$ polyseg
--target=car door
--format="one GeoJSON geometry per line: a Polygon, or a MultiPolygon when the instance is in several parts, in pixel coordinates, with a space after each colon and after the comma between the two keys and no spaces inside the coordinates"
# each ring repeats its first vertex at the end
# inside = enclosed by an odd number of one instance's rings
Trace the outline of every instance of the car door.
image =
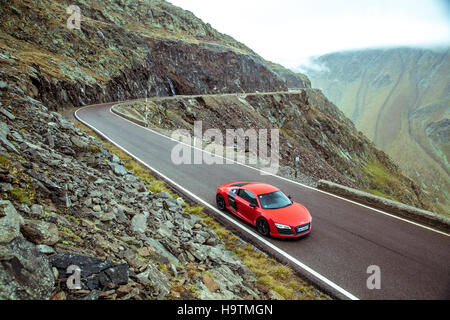
{"type": "Polygon", "coordinates": [[[237,211],[236,201],[235,198],[237,197],[238,189],[239,188],[237,188],[230,190],[230,192],[228,194],[228,200],[229,206],[233,209],[231,210],[237,211]]]}
{"type": "Polygon", "coordinates": [[[238,213],[242,218],[248,222],[253,224],[256,216],[257,212],[258,203],[255,195],[249,191],[244,189],[239,189],[238,194],[236,198],[236,205],[238,213]],[[255,205],[255,207],[250,207],[251,204],[255,205]]]}

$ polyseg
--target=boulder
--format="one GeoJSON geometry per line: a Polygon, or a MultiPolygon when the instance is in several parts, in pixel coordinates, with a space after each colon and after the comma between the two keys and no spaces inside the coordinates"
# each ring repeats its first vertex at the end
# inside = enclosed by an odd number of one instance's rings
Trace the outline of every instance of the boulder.
{"type": "Polygon", "coordinates": [[[0,112],[10,120],[14,120],[17,118],[7,110],[3,108],[0,108],[0,112]]]}
{"type": "Polygon", "coordinates": [[[30,241],[36,244],[40,244],[53,245],[59,241],[59,232],[57,227],[55,224],[37,220],[26,220],[21,229],[24,236],[30,241]]]}
{"type": "Polygon", "coordinates": [[[21,235],[20,232],[20,228],[24,221],[22,217],[16,210],[12,204],[9,200],[0,200],[0,244],[4,244],[9,242],[15,238],[21,235]]]}
{"type": "Polygon", "coordinates": [[[70,141],[76,146],[81,149],[86,150],[89,148],[89,142],[84,138],[76,136],[71,136],[70,141]]]}
{"type": "Polygon", "coordinates": [[[94,211],[92,214],[98,219],[103,222],[107,222],[112,220],[116,218],[116,214],[112,211],[106,212],[100,211],[96,211],[94,205],[94,211]]]}
{"type": "Polygon", "coordinates": [[[17,149],[15,147],[7,138],[10,132],[9,127],[4,123],[0,121],[0,140],[1,144],[5,147],[10,151],[12,151],[16,153],[18,153],[17,149]]]}
{"type": "Polygon", "coordinates": [[[114,173],[119,176],[123,176],[128,174],[128,173],[127,169],[123,166],[117,163],[112,163],[110,162],[109,164],[114,173]]]}
{"type": "Polygon", "coordinates": [[[98,258],[69,253],[59,253],[49,257],[51,266],[55,267],[59,272],[59,280],[65,281],[71,274],[67,274],[67,268],[70,266],[78,266],[81,270],[81,287],[85,290],[98,290],[118,288],[120,286],[128,283],[128,264],[117,264],[107,260],[103,260],[98,258]]]}
{"type": "Polygon", "coordinates": [[[18,237],[0,249],[0,300],[45,300],[50,298],[55,285],[55,280],[52,269],[46,256],[38,251],[34,245],[23,238],[18,237]]]}
{"type": "Polygon", "coordinates": [[[31,212],[33,216],[38,217],[44,217],[44,210],[42,205],[34,204],[31,207],[31,212]]]}
{"type": "Polygon", "coordinates": [[[171,289],[170,282],[167,276],[158,269],[158,267],[153,264],[149,264],[145,272],[142,273],[137,276],[141,284],[147,283],[146,284],[151,287],[153,296],[156,296],[157,299],[163,299],[169,293],[171,289]]]}
{"type": "Polygon", "coordinates": [[[147,229],[147,216],[143,214],[136,214],[131,221],[131,227],[134,232],[141,233],[145,233],[147,229]]]}

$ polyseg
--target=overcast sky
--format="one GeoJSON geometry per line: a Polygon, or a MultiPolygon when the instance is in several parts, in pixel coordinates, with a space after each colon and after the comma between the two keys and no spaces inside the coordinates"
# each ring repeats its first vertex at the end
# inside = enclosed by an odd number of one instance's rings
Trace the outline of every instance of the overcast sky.
{"type": "Polygon", "coordinates": [[[167,0],[175,5],[192,12],[205,22],[209,22],[218,31],[229,35],[246,45],[265,58],[292,68],[305,63],[308,57],[341,50],[390,46],[419,46],[450,45],[450,0],[226,0],[167,0]]]}

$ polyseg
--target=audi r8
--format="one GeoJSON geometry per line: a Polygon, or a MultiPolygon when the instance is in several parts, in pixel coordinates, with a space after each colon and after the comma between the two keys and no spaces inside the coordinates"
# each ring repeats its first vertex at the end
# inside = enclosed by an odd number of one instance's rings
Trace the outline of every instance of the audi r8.
{"type": "Polygon", "coordinates": [[[271,185],[264,183],[240,182],[233,182],[218,187],[216,194],[216,199],[217,207],[221,210],[227,210],[256,227],[257,231],[264,236],[271,236],[279,238],[300,237],[311,233],[311,223],[312,219],[308,209],[302,205],[291,200],[291,196],[288,196],[279,189],[271,185]]]}

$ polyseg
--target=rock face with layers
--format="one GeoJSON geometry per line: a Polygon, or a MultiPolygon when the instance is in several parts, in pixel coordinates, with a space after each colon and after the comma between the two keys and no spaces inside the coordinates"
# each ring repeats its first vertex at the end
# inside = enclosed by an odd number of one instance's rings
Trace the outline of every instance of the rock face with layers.
{"type": "MultiPolygon", "coordinates": [[[[110,1],[102,0],[91,3],[79,2],[79,6],[82,18],[80,30],[67,28],[66,4],[49,0],[30,2],[15,0],[0,8],[0,12],[5,26],[0,32],[0,60],[2,64],[2,91],[14,84],[31,97],[41,101],[52,110],[101,102],[124,100],[148,96],[164,96],[178,94],[284,91],[288,89],[288,81],[282,74],[290,72],[280,66],[272,69],[272,65],[245,46],[230,37],[220,33],[188,12],[162,1],[110,1]]],[[[297,87],[310,85],[304,75],[291,73],[289,84],[297,87]]]]}

